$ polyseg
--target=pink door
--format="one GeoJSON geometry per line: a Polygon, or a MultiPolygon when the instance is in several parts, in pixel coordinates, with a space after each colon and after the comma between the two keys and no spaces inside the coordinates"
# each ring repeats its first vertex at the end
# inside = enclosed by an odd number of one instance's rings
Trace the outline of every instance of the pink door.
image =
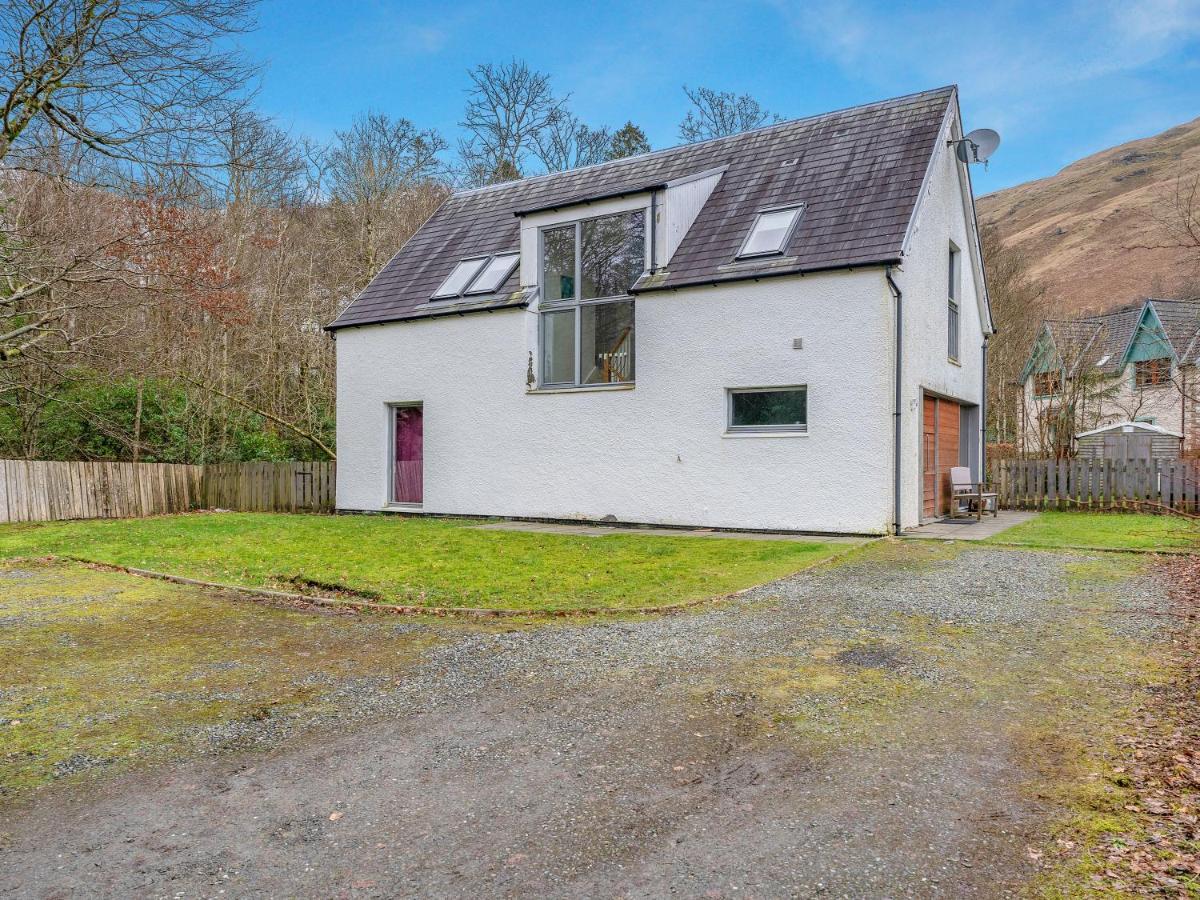
{"type": "Polygon", "coordinates": [[[394,453],[393,502],[421,504],[423,497],[423,409],[419,407],[396,407],[394,427],[395,439],[394,453]]]}

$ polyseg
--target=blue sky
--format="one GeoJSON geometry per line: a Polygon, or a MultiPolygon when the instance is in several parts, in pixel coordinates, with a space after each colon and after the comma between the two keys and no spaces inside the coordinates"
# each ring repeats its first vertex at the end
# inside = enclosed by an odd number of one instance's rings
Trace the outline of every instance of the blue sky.
{"type": "Polygon", "coordinates": [[[749,93],[788,119],[952,83],[959,84],[966,128],[995,127],[1004,141],[987,171],[973,170],[978,194],[1049,174],[1089,153],[1200,117],[1200,0],[1144,0],[1038,3],[933,2],[904,4],[863,0],[660,1],[654,4],[617,0],[545,3],[433,2],[264,0],[258,30],[242,39],[249,55],[266,65],[258,106],[293,133],[324,140],[368,108],[411,120],[422,128],[436,127],[454,143],[471,65],[518,56],[551,75],[557,91],[571,94],[571,109],[588,124],[620,126],[628,118],[643,127],[655,149],[678,144],[676,127],[688,108],[682,84],[749,93]]]}

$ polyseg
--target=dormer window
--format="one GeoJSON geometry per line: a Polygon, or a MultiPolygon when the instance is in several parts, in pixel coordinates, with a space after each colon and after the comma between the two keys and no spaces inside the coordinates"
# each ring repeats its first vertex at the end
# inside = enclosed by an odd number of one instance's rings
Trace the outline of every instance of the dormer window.
{"type": "Polygon", "coordinates": [[[589,385],[631,383],[634,379],[634,303],[629,291],[646,270],[647,246],[646,210],[638,209],[541,229],[540,302],[540,385],[547,387],[579,387],[589,385]]]}
{"type": "Polygon", "coordinates": [[[441,299],[457,297],[461,296],[467,287],[488,261],[489,257],[481,256],[460,261],[432,296],[432,299],[441,299]]]}
{"type": "Polygon", "coordinates": [[[802,214],[804,206],[800,205],[763,210],[759,212],[737,256],[741,259],[782,253],[802,214]]]}
{"type": "Polygon", "coordinates": [[[489,260],[480,273],[464,293],[471,295],[493,293],[499,290],[507,280],[519,261],[519,253],[496,254],[489,260]]]}

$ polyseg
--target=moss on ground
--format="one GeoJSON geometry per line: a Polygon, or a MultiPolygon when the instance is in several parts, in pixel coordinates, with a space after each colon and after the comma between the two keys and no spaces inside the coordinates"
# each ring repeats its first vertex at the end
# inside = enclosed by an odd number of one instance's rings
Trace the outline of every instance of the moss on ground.
{"type": "MultiPolygon", "coordinates": [[[[924,615],[876,611],[869,615],[845,605],[812,608],[810,640],[796,645],[793,655],[769,657],[738,668],[705,695],[707,703],[733,698],[741,716],[749,709],[760,730],[789,736],[809,755],[848,754],[885,743],[896,753],[919,752],[933,736],[950,739],[954,730],[999,729],[1008,736],[1014,758],[1029,774],[1024,791],[1029,801],[1048,806],[1054,820],[1046,841],[1067,842],[1080,852],[1067,868],[1048,868],[1029,890],[1038,897],[1092,896],[1082,884],[1102,861],[1094,851],[1107,835],[1129,832],[1134,820],[1126,807],[1130,790],[1113,768],[1117,738],[1127,715],[1171,674],[1148,635],[1127,627],[1130,607],[1122,601],[1123,587],[1145,570],[1148,558],[1126,554],[1101,554],[1067,564],[1063,593],[1050,601],[1052,614],[1029,621],[999,618],[975,622],[948,622],[924,615]]],[[[927,571],[969,549],[960,544],[882,542],[871,547],[867,562],[927,571]]]]}
{"type": "Polygon", "coordinates": [[[208,745],[218,729],[250,722],[269,732],[271,724],[310,720],[336,708],[339,690],[353,684],[382,685],[403,677],[433,640],[424,634],[398,633],[396,619],[325,614],[211,596],[189,588],[66,564],[40,565],[0,565],[0,685],[0,797],[14,797],[53,781],[77,780],[97,771],[112,771],[208,745]]]}

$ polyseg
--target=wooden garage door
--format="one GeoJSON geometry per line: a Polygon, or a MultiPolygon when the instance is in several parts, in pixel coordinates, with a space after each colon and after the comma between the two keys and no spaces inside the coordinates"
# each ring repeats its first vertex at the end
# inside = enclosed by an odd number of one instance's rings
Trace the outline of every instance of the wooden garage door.
{"type": "Polygon", "coordinates": [[[961,405],[955,402],[927,395],[924,399],[922,423],[923,513],[927,518],[946,514],[949,510],[950,482],[950,469],[960,463],[960,439],[961,405]]]}

